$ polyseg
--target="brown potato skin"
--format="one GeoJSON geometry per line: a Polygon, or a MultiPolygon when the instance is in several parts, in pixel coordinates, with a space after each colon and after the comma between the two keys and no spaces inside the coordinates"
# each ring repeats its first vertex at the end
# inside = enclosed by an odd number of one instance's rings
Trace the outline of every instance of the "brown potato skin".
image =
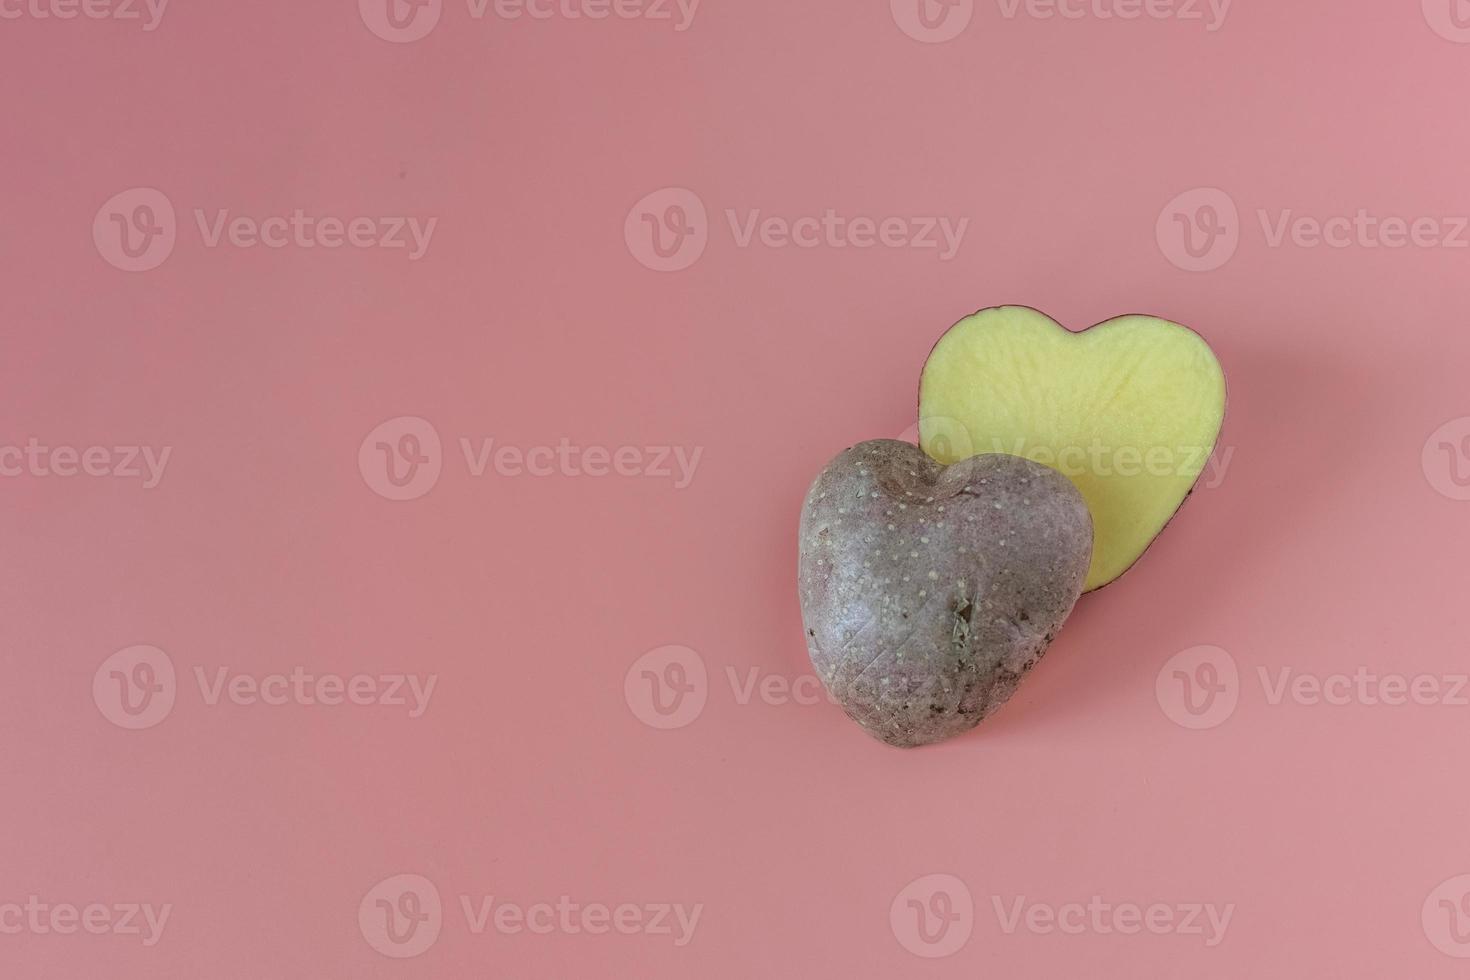
{"type": "Polygon", "coordinates": [[[834,458],[811,485],[802,510],[799,534],[799,589],[809,655],[830,696],[868,733],[892,746],[909,747],[934,743],[971,730],[1004,703],[1051,643],[1079,597],[1091,558],[1092,522],[1081,495],[1064,475],[1023,458],[1001,454],[978,455],[945,468],[910,443],[877,439],[854,446],[834,458]]]}

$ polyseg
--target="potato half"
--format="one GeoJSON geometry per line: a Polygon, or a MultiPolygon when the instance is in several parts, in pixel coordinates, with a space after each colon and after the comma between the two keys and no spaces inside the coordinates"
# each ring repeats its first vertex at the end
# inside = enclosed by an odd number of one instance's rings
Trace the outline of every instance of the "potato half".
{"type": "Polygon", "coordinates": [[[1214,353],[1200,335],[1178,324],[1147,316],[1122,316],[1075,334],[1033,308],[1006,306],[983,310],[959,322],[940,339],[923,368],[919,391],[920,442],[927,454],[947,465],[976,454],[1001,453],[1022,456],[1063,472],[1081,492],[1093,517],[1094,543],[1085,589],[1092,591],[1118,578],[1140,557],[1190,493],[1213,451],[1223,421],[1226,398],[1224,375],[1214,353]]]}

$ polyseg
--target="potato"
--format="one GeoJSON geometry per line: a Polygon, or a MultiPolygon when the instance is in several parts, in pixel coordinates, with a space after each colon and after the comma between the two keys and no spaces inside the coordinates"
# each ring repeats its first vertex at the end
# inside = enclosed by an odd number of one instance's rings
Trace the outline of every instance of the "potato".
{"type": "Polygon", "coordinates": [[[1058,472],[1014,455],[976,455],[946,468],[909,443],[876,439],[841,452],[813,482],[801,511],[798,584],[810,659],[833,700],[872,736],[897,747],[930,744],[968,731],[1003,704],[1053,640],[1081,593],[1091,556],[1092,525],[1086,504],[1074,486],[1058,472]]]}
{"type": "Polygon", "coordinates": [[[1096,539],[1086,590],[1091,591],[1117,579],[1140,557],[1186,499],[1208,461],[1222,426],[1226,395],[1223,371],[1206,341],[1184,326],[1148,316],[1123,316],[1075,334],[1032,308],[1009,306],[983,310],[959,322],[943,336],[928,357],[921,376],[919,403],[921,446],[945,464],[979,453],[1005,452],[1054,467],[1070,478],[1087,501],[1095,525],[1096,539]]]}

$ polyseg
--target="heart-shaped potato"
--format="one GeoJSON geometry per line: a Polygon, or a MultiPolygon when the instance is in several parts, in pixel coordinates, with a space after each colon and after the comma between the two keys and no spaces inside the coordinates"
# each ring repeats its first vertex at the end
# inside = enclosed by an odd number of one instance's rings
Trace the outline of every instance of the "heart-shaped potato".
{"type": "Polygon", "coordinates": [[[1013,455],[986,454],[945,467],[908,442],[879,440],[862,443],[838,455],[813,482],[801,511],[798,584],[810,659],[833,700],[875,738],[902,747],[929,744],[968,731],[1006,701],[1057,634],[1081,592],[1091,555],[1092,527],[1086,504],[1071,483],[1056,471],[1013,455]]]}
{"type": "Polygon", "coordinates": [[[1033,308],[1010,306],[983,310],[954,325],[935,346],[923,369],[919,392],[920,444],[930,454],[946,464],[979,453],[1002,452],[1026,457],[1064,472],[1080,490],[1092,514],[1096,540],[1086,586],[1088,592],[1119,578],[1142,554],[1190,493],[1216,444],[1225,412],[1225,382],[1219,363],[1205,340],[1184,326],[1147,316],[1122,316],[1075,334],[1033,308]]]}

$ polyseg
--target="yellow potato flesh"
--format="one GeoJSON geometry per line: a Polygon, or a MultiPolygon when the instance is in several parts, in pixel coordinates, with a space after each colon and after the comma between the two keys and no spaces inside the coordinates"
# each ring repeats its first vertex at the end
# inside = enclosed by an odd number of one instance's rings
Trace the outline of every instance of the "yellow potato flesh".
{"type": "Polygon", "coordinates": [[[1147,316],[1124,316],[1075,334],[1037,311],[1022,307],[1000,307],[981,311],[950,328],[931,353],[922,372],[919,403],[921,446],[944,464],[976,454],[998,452],[1022,456],[1057,469],[1070,478],[1087,501],[1094,523],[1094,549],[1085,589],[1094,590],[1116,579],[1140,557],[1186,498],[1204,468],[1218,436],[1225,409],[1225,382],[1219,363],[1203,339],[1184,326],[1147,316]]]}

